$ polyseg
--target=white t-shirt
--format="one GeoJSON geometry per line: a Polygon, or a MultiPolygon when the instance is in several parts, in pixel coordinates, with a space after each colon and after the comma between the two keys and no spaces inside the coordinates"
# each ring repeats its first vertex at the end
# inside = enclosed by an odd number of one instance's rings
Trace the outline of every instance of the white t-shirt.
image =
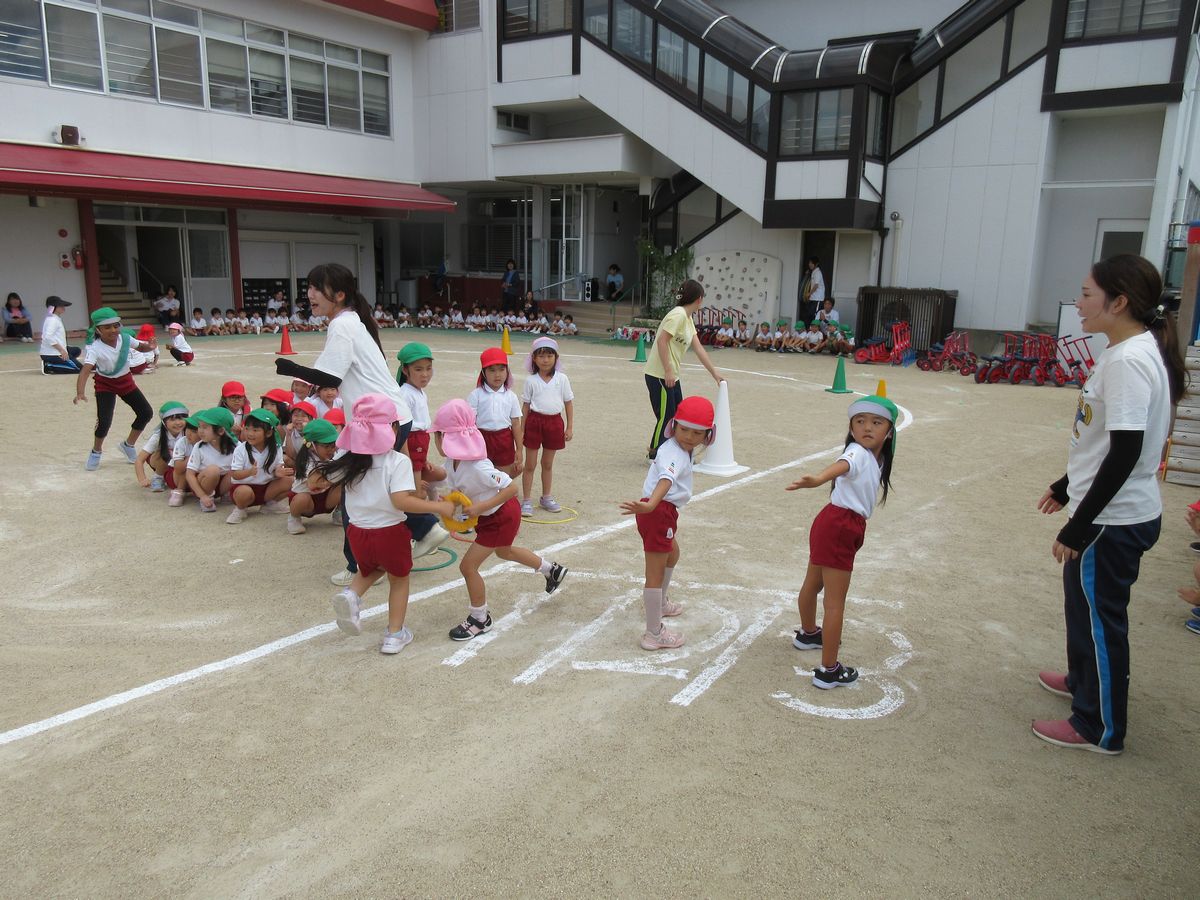
{"type": "Polygon", "coordinates": [[[558,415],[564,411],[566,402],[573,401],[574,397],[567,375],[560,371],[556,371],[548,382],[539,374],[531,375],[525,382],[522,395],[522,403],[528,402],[532,411],[547,415],[558,415]]]}
{"type": "Polygon", "coordinates": [[[198,472],[210,466],[217,466],[222,474],[229,473],[234,453],[224,454],[207,442],[203,441],[192,447],[187,466],[188,470],[198,472]]]}
{"type": "Polygon", "coordinates": [[[223,317],[218,316],[211,319],[211,325],[214,327],[224,327],[226,323],[223,317]]]}
{"type": "Polygon", "coordinates": [[[65,348],[67,344],[65,328],[60,317],[52,312],[48,312],[43,322],[41,334],[41,344],[38,353],[43,356],[59,356],[59,351],[55,345],[57,344],[65,348]]]}
{"type": "MultiPolygon", "coordinates": [[[[160,444],[160,429],[156,427],[152,429],[149,435],[143,444],[141,449],[149,455],[153,455],[159,450],[160,444]]],[[[175,459],[175,450],[181,440],[186,442],[182,432],[172,437],[168,431],[168,443],[169,445],[167,454],[162,454],[165,459],[175,459]]]]}
{"type": "Polygon", "coordinates": [[[564,322],[563,329],[565,333],[572,334],[577,333],[578,329],[577,325],[573,322],[564,322]]]}
{"type": "Polygon", "coordinates": [[[822,341],[824,336],[818,331],[809,331],[805,333],[805,338],[807,343],[814,346],[818,344],[822,341]]]}
{"type": "Polygon", "coordinates": [[[197,330],[206,328],[208,324],[206,320],[201,316],[200,318],[193,317],[190,321],[189,325],[192,329],[197,330]]]}
{"type": "Polygon", "coordinates": [[[818,267],[812,270],[810,277],[812,289],[808,299],[812,302],[817,304],[818,308],[825,298],[825,285],[821,269],[818,267]]]}
{"type": "Polygon", "coordinates": [[[138,341],[131,339],[130,351],[127,357],[125,366],[119,371],[113,371],[119,359],[122,342],[119,338],[116,347],[107,344],[98,338],[85,345],[82,356],[82,365],[93,365],[98,372],[106,377],[116,379],[128,373],[130,365],[137,365],[133,355],[138,341]]]}
{"type": "Polygon", "coordinates": [[[1069,503],[1068,510],[1072,515],[1093,483],[1097,470],[1110,449],[1109,431],[1140,431],[1144,433],[1141,453],[1130,475],[1114,497],[1096,518],[1095,524],[1129,525],[1149,521],[1161,515],[1162,507],[1156,476],[1169,426],[1172,407],[1167,373],[1155,338],[1148,331],[1106,348],[1097,361],[1080,395],[1071,439],[1067,466],[1069,503]]]}
{"type": "Polygon", "coordinates": [[[663,499],[679,509],[686,505],[692,495],[692,456],[671,437],[660,445],[643,484],[643,497],[649,497],[662,479],[669,479],[671,485],[663,499]]]}
{"type": "Polygon", "coordinates": [[[410,412],[412,420],[412,430],[421,431],[428,431],[432,423],[428,403],[428,399],[425,391],[414,387],[410,382],[400,386],[400,392],[410,412]]]}
{"type": "Polygon", "coordinates": [[[250,317],[249,321],[249,325],[253,327],[262,327],[263,321],[259,314],[256,313],[250,317]]]}
{"type": "Polygon", "coordinates": [[[855,512],[869,519],[876,505],[881,481],[881,470],[878,462],[871,452],[859,444],[851,442],[837,459],[847,461],[851,467],[847,473],[836,478],[830,500],[835,505],[855,512]]]}
{"type": "Polygon", "coordinates": [[[352,418],[353,404],[362,396],[372,392],[387,395],[396,405],[398,421],[401,425],[411,421],[411,415],[394,377],[388,368],[384,355],[354,311],[346,308],[329,322],[325,346],[312,367],[341,378],[340,395],[347,413],[347,424],[352,418]]]}
{"type": "Polygon", "coordinates": [[[840,320],[840,315],[836,309],[832,309],[827,312],[823,308],[818,311],[817,316],[818,320],[832,325],[836,327],[840,320]]]}
{"type": "Polygon", "coordinates": [[[182,353],[191,352],[191,347],[186,341],[182,332],[175,332],[171,342],[171,347],[182,353]]]}
{"type": "Polygon", "coordinates": [[[414,491],[415,487],[411,460],[406,456],[394,450],[373,457],[371,469],[357,482],[346,489],[344,494],[347,512],[352,523],[359,528],[385,528],[405,521],[406,515],[392,504],[391,493],[414,491]]]}
{"type": "MultiPolygon", "coordinates": [[[[482,460],[464,460],[447,466],[447,482],[451,490],[457,490],[469,497],[474,505],[489,501],[509,485],[512,479],[506,474],[496,469],[489,459],[482,460]]],[[[493,510],[484,515],[490,515],[496,511],[493,510]]],[[[465,512],[470,515],[470,507],[465,512]]]]}
{"type": "Polygon", "coordinates": [[[176,441],[171,452],[170,463],[173,466],[185,458],[190,459],[190,455],[193,449],[193,445],[186,437],[186,432],[182,432],[176,441]]]}
{"type": "Polygon", "coordinates": [[[276,448],[275,460],[269,470],[265,469],[269,447],[264,447],[262,451],[254,450],[247,442],[241,441],[237,446],[232,456],[230,471],[240,471],[251,467],[251,455],[254,463],[258,465],[258,471],[250,477],[245,479],[232,478],[232,483],[237,484],[268,484],[275,480],[277,471],[284,463],[285,459],[282,448],[276,448]]]}
{"type": "Polygon", "coordinates": [[[485,383],[471,392],[466,400],[475,413],[477,426],[480,430],[497,431],[512,427],[512,420],[521,418],[521,405],[517,397],[511,390],[502,386],[498,392],[485,383]]]}
{"type": "Polygon", "coordinates": [[[318,418],[323,418],[327,413],[333,409],[344,409],[344,404],[340,396],[334,398],[332,404],[327,404],[320,398],[319,394],[317,394],[307,399],[318,412],[318,418]]]}

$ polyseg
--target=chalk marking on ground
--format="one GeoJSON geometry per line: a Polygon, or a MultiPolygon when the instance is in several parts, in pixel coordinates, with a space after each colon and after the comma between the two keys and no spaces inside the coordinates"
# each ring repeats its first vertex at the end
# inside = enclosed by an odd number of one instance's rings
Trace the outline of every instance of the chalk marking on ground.
{"type": "Polygon", "coordinates": [[[557,647],[541,656],[524,671],[513,678],[513,684],[530,684],[555,665],[567,659],[578,648],[611,623],[618,613],[625,610],[641,597],[641,591],[629,591],[625,596],[615,601],[590,623],[577,630],[573,635],[557,647]]]}
{"type": "Polygon", "coordinates": [[[781,613],[785,604],[777,603],[759,613],[756,619],[718,657],[713,663],[706,668],[692,681],[671,698],[670,703],[686,707],[696,700],[736,663],[740,653],[762,634],[781,613]]]}
{"type": "Polygon", "coordinates": [[[511,611],[495,621],[490,631],[471,640],[450,656],[442,660],[442,664],[457,667],[469,661],[479,654],[486,646],[503,634],[522,622],[530,615],[546,603],[556,599],[554,595],[548,595],[543,592],[539,594],[525,594],[518,598],[511,611]]]}

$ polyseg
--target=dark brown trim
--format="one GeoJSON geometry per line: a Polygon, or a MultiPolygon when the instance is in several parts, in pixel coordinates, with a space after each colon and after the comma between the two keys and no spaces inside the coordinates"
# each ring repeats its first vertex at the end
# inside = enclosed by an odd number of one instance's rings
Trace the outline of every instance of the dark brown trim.
{"type": "Polygon", "coordinates": [[[1167,38],[1173,38],[1177,36],[1177,28],[1162,28],[1150,30],[1101,36],[1079,38],[1068,38],[1064,36],[1062,44],[1064,48],[1129,42],[1147,40],[1157,40],[1167,38]]]}
{"type": "Polygon", "coordinates": [[[539,40],[567,36],[571,36],[574,32],[570,29],[560,29],[552,31],[542,32],[503,38],[503,44],[519,44],[539,40]]]}
{"type": "Polygon", "coordinates": [[[1011,50],[1011,43],[1014,24],[1015,12],[1015,7],[1005,15],[1005,27],[1002,50],[1001,69],[1000,77],[1002,81],[1006,80],[1008,76],[1009,59],[1011,50]]]}
{"type": "Polygon", "coordinates": [[[229,245],[230,272],[232,296],[234,307],[239,310],[244,308],[240,258],[240,234],[236,208],[226,208],[227,234],[229,245]]]}
{"type": "Polygon", "coordinates": [[[846,197],[850,199],[856,199],[860,196],[865,144],[866,123],[869,88],[865,85],[858,85],[853,89],[852,101],[851,129],[849,138],[850,150],[847,160],[846,197]]]}
{"type": "MultiPolygon", "coordinates": [[[[934,122],[938,125],[942,125],[947,118],[942,116],[945,76],[945,65],[944,61],[937,65],[937,84],[935,93],[934,122]]],[[[997,85],[1003,83],[998,81],[997,85]]]]}
{"type": "Polygon", "coordinates": [[[496,79],[497,83],[503,83],[503,60],[504,40],[503,33],[504,29],[503,14],[503,10],[504,0],[495,0],[494,8],[496,17],[495,28],[496,52],[496,79]]]}
{"type": "Polygon", "coordinates": [[[77,204],[77,211],[80,230],[80,245],[84,258],[84,277],[87,306],[89,313],[101,308],[103,300],[99,264],[99,251],[97,238],[93,203],[92,199],[78,199],[77,204]]]}
{"type": "Polygon", "coordinates": [[[769,120],[768,141],[766,156],[767,163],[766,167],[764,191],[764,201],[773,200],[775,196],[777,175],[777,165],[780,157],[778,152],[781,130],[782,104],[782,94],[774,91],[771,98],[771,112],[769,120]]]}
{"type": "Polygon", "coordinates": [[[581,71],[581,40],[583,9],[583,0],[573,0],[573,20],[574,26],[571,31],[572,37],[572,75],[579,75],[581,71]]]}
{"type": "Polygon", "coordinates": [[[830,230],[843,229],[875,230],[878,226],[881,203],[847,198],[843,199],[776,200],[764,201],[763,218],[762,223],[764,228],[789,228],[830,230]]]}
{"type": "Polygon", "coordinates": [[[1054,0],[1051,11],[1048,40],[1046,51],[1046,63],[1043,82],[1043,97],[1053,94],[1056,88],[1059,57],[1063,44],[1068,7],[1068,0],[1054,0]]]}
{"type": "Polygon", "coordinates": [[[1092,109],[1099,108],[1167,103],[1178,103],[1182,100],[1184,86],[1182,82],[1175,82],[1167,84],[1048,94],[1042,94],[1041,112],[1092,109]]]}

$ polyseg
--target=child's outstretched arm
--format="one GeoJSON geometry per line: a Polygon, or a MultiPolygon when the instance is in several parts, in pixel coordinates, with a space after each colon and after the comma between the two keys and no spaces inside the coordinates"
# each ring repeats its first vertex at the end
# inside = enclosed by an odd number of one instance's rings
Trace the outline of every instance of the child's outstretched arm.
{"type": "Polygon", "coordinates": [[[505,488],[500,491],[493,497],[487,500],[471,504],[468,508],[470,516],[485,515],[499,508],[511,498],[516,497],[518,489],[517,481],[513,481],[505,488]]]}
{"type": "Polygon", "coordinates": [[[88,378],[94,368],[94,364],[84,364],[81,369],[77,377],[76,396],[73,400],[73,405],[81,401],[86,402],[87,399],[85,391],[88,378]]]}
{"type": "Polygon", "coordinates": [[[671,479],[661,478],[647,500],[626,501],[620,502],[619,507],[624,515],[637,514],[645,514],[653,511],[666,495],[672,483],[671,479]]]}
{"type": "Polygon", "coordinates": [[[394,507],[406,513],[428,513],[447,518],[452,517],[457,510],[456,504],[446,501],[430,501],[417,497],[414,492],[404,491],[390,493],[391,501],[394,507]]]}
{"type": "Polygon", "coordinates": [[[850,468],[849,461],[842,459],[835,462],[817,475],[804,475],[787,486],[784,490],[793,491],[800,489],[817,487],[827,483],[840,476],[849,472],[850,468]]]}

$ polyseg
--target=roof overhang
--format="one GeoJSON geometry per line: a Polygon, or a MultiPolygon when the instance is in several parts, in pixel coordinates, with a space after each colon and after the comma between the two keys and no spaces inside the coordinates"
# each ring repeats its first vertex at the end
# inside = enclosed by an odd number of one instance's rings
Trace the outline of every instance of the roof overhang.
{"type": "Polygon", "coordinates": [[[364,214],[392,214],[404,210],[453,211],[456,202],[410,183],[102,152],[91,150],[0,142],[0,191],[116,201],[165,202],[315,212],[352,211],[364,214]]]}
{"type": "Polygon", "coordinates": [[[380,19],[429,31],[433,31],[439,25],[439,16],[434,0],[323,0],[328,4],[359,12],[380,19]]]}

